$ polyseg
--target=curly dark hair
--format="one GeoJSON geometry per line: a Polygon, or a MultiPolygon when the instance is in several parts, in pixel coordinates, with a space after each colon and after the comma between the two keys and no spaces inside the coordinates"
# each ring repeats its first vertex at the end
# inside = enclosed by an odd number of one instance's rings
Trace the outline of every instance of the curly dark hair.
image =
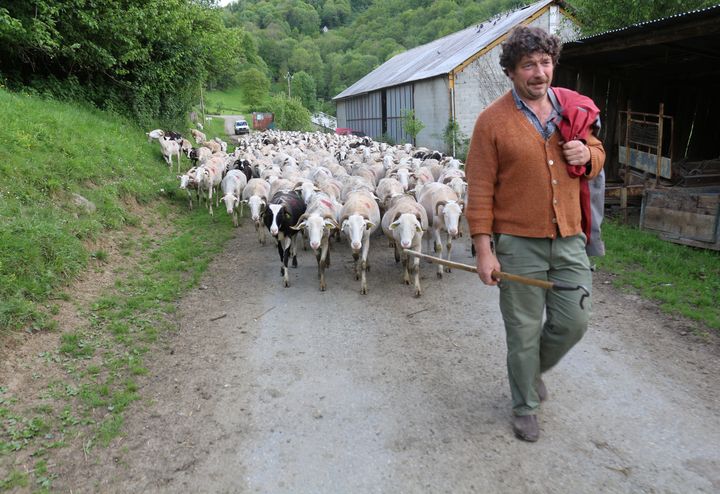
{"type": "Polygon", "coordinates": [[[549,55],[552,59],[553,65],[557,64],[562,46],[560,38],[554,34],[550,34],[538,27],[522,26],[518,26],[512,30],[509,36],[502,44],[502,52],[500,56],[500,64],[506,76],[509,70],[513,70],[522,57],[536,53],[544,53],[549,55]]]}

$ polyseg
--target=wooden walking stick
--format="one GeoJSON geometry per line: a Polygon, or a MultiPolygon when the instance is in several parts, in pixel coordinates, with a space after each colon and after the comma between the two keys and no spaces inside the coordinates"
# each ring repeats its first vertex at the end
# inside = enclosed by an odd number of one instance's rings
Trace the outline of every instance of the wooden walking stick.
{"type": "MultiPolygon", "coordinates": [[[[580,307],[584,310],[584,299],[590,295],[589,290],[583,285],[569,285],[564,283],[541,280],[526,277],[494,270],[491,275],[497,280],[505,280],[557,291],[572,291],[581,290],[583,294],[580,299],[580,307]]],[[[427,260],[432,263],[440,264],[453,268],[470,272],[477,273],[477,268],[474,266],[447,260],[408,249],[403,249],[406,254],[427,260]]]]}

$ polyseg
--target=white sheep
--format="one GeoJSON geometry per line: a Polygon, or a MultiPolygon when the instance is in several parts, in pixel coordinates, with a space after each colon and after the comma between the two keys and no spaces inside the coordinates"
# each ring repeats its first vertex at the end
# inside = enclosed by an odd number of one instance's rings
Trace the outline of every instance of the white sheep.
{"type": "Polygon", "coordinates": [[[221,182],[221,189],[223,194],[222,201],[225,202],[227,212],[232,218],[234,227],[237,227],[239,223],[238,218],[238,206],[240,209],[240,216],[242,216],[242,204],[241,200],[243,191],[247,183],[247,179],[244,173],[240,170],[229,170],[221,182]]]}
{"type": "Polygon", "coordinates": [[[180,171],[180,145],[177,141],[170,139],[162,138],[158,139],[163,157],[168,165],[172,169],[172,159],[175,155],[177,158],[178,174],[180,171]]]}
{"type": "Polygon", "coordinates": [[[366,277],[366,273],[369,269],[368,258],[370,243],[370,235],[379,227],[380,217],[380,212],[373,193],[363,188],[350,193],[341,211],[340,220],[341,229],[346,235],[353,253],[353,257],[355,261],[355,273],[356,279],[361,279],[361,293],[366,295],[368,291],[366,277]]]}
{"type": "MultiPolygon", "coordinates": [[[[446,259],[450,261],[453,239],[458,238],[460,219],[464,205],[459,199],[456,193],[447,185],[435,182],[426,185],[418,197],[418,201],[426,211],[433,234],[435,254],[443,258],[443,245],[441,235],[444,231],[446,235],[447,255],[446,259]]],[[[443,266],[438,263],[437,272],[438,279],[443,276],[443,266]]],[[[445,268],[446,272],[450,272],[450,268],[445,268]]]]}
{"type": "Polygon", "coordinates": [[[403,249],[409,249],[421,251],[423,234],[428,228],[428,221],[425,209],[411,195],[400,195],[392,198],[390,206],[383,216],[382,221],[382,230],[394,247],[396,263],[402,259],[403,271],[403,279],[406,284],[410,284],[410,274],[414,274],[415,297],[419,297],[422,293],[419,270],[420,261],[418,257],[413,257],[412,264],[403,249]]]}

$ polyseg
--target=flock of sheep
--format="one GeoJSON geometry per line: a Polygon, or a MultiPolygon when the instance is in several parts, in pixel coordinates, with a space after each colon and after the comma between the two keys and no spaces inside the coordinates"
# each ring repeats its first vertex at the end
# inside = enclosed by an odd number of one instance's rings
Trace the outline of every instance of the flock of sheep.
{"type": "MultiPolygon", "coordinates": [[[[453,239],[459,236],[466,186],[462,163],[458,160],[424,148],[415,148],[409,144],[393,146],[364,137],[318,133],[270,131],[252,134],[240,140],[234,152],[227,154],[227,144],[219,138],[209,139],[200,131],[191,129],[196,146],[178,134],[157,129],[148,133],[148,139],[158,139],[164,158],[172,170],[175,158],[180,173],[180,157],[183,153],[191,162],[191,168],[178,177],[181,188],[187,191],[190,208],[204,203],[212,216],[214,195],[216,208],[221,200],[236,227],[244,206],[248,206],[261,244],[265,244],[267,229],[276,242],[285,286],[289,286],[288,264],[291,257],[293,267],[297,266],[297,243],[302,236],[316,254],[320,290],[326,290],[325,270],[329,264],[332,239],[347,238],[355,263],[355,278],[361,282],[360,293],[367,294],[368,255],[371,235],[380,228],[394,249],[395,261],[402,263],[405,284],[413,282],[416,297],[421,295],[419,268],[420,258],[406,254],[405,249],[421,251],[423,235],[430,236],[436,255],[450,259],[453,239]]],[[[438,264],[437,277],[443,277],[443,267],[438,264]]]]}

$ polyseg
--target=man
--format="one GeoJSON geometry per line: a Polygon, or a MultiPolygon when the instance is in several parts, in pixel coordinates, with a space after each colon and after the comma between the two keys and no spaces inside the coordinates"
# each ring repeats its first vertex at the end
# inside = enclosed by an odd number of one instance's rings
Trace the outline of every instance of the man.
{"type": "MultiPolygon", "coordinates": [[[[550,86],[561,48],[559,38],[535,27],[518,27],[503,44],[500,64],[512,83],[512,90],[499,98],[480,114],[476,122],[466,163],[468,186],[468,206],[466,214],[477,255],[477,267],[480,278],[485,285],[499,285],[491,273],[496,270],[539,279],[591,287],[591,271],[585,249],[586,237],[581,228],[580,180],[593,178],[601,172],[606,154],[599,140],[589,132],[585,142],[579,139],[563,140],[558,130],[563,110],[550,86]],[[580,179],[573,170],[584,170],[580,179]]],[[[590,304],[579,305],[580,294],[576,291],[550,291],[513,282],[500,282],[500,305],[507,336],[507,365],[513,405],[513,431],[521,440],[536,441],[540,435],[536,413],[547,393],[541,374],[553,367],[582,336],[587,328],[590,304]]]]}

